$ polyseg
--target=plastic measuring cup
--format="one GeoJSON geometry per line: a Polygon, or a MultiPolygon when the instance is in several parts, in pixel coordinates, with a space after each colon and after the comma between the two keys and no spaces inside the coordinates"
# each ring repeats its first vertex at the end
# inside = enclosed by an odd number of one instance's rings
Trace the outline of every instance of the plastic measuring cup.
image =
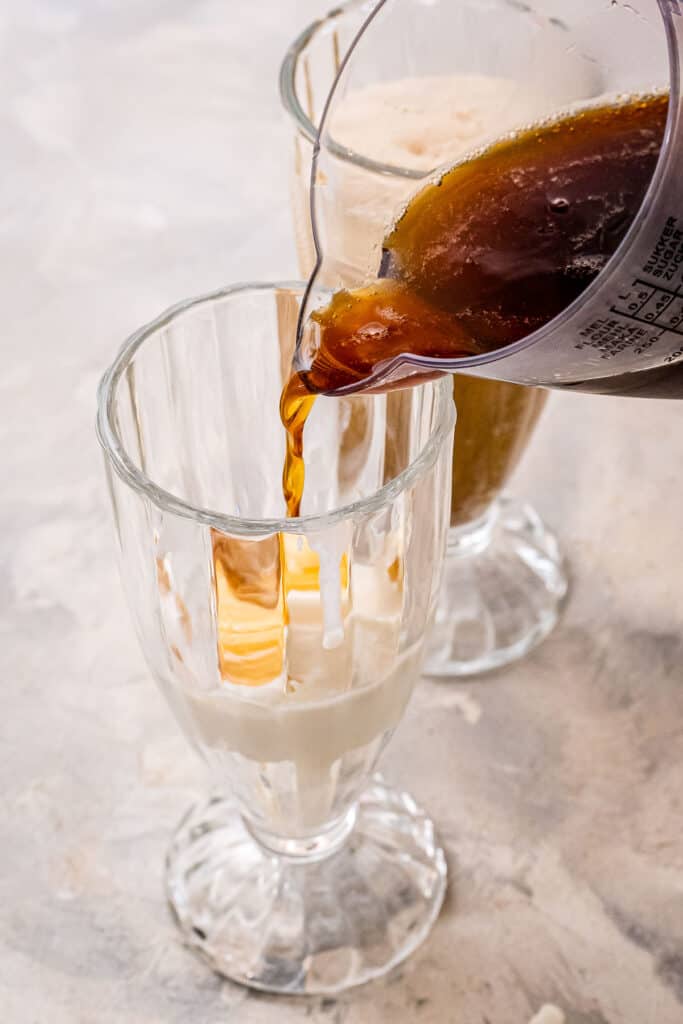
{"type": "MultiPolygon", "coordinates": [[[[453,3],[440,0],[382,0],[368,5],[367,19],[343,59],[320,121],[312,168],[311,209],[317,260],[301,315],[295,367],[302,370],[311,364],[314,332],[305,331],[309,314],[325,302],[334,279],[334,236],[326,237],[321,204],[334,202],[335,182],[344,161],[356,156],[335,139],[335,116],[339,103],[350,93],[376,81],[416,75],[449,73],[450,69],[508,77],[512,88],[553,90],[558,81],[569,82],[578,62],[587,74],[578,77],[574,103],[566,103],[566,85],[556,112],[620,97],[670,90],[668,121],[658,163],[640,209],[622,243],[590,286],[565,310],[539,330],[500,350],[454,360],[403,354],[378,366],[371,378],[343,389],[347,392],[441,369],[513,382],[611,393],[683,398],[683,108],[681,94],[681,56],[683,52],[683,2],[679,0],[578,0],[570,9],[558,0],[530,4],[522,0],[463,0],[459,5],[461,32],[453,33],[453,3]],[[392,19],[402,19],[423,39],[421,65],[406,67],[400,50],[381,49],[392,19]],[[592,75],[592,85],[588,96],[584,84],[592,75]],[[446,7],[449,17],[449,32],[444,32],[446,7]],[[568,45],[560,44],[564,27],[568,45]],[[364,59],[372,48],[373,60],[364,59]]],[[[379,246],[367,271],[368,280],[376,276],[382,255],[379,246]]],[[[368,159],[364,162],[379,176],[392,169],[368,159]]]]}

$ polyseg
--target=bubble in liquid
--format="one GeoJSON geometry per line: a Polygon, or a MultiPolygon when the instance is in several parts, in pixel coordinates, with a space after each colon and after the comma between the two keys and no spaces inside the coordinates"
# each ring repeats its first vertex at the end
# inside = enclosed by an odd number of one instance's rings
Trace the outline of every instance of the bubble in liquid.
{"type": "Polygon", "coordinates": [[[552,199],[549,201],[549,205],[552,212],[560,214],[563,214],[569,211],[570,207],[570,203],[568,199],[560,196],[552,199]]]}
{"type": "Polygon", "coordinates": [[[386,327],[383,324],[375,322],[371,322],[359,329],[358,333],[363,337],[369,339],[378,339],[384,337],[387,333],[386,327]]]}

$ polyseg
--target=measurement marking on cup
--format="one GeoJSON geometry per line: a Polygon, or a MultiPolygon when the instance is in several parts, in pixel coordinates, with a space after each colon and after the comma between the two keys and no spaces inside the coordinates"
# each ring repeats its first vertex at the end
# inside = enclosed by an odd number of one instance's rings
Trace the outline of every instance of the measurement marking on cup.
{"type": "Polygon", "coordinates": [[[630,290],[618,297],[619,302],[611,307],[611,311],[634,321],[657,326],[669,331],[683,335],[683,296],[679,290],[674,291],[650,284],[636,278],[630,290]]]}

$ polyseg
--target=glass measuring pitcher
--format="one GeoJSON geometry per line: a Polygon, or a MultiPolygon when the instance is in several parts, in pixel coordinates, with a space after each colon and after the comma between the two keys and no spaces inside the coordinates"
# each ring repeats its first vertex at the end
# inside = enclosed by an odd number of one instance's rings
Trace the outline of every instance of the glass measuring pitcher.
{"type": "MultiPolygon", "coordinates": [[[[445,31],[444,6],[429,0],[385,0],[368,6],[367,21],[343,61],[321,119],[312,173],[312,214],[317,261],[300,322],[296,369],[307,370],[315,353],[315,332],[306,329],[309,315],[323,302],[317,284],[333,280],[336,239],[323,209],[334,203],[340,161],[350,154],[339,141],[337,114],[344,97],[371,84],[378,74],[385,80],[408,74],[446,74],[454,62],[475,74],[504,76],[510,83],[510,104],[514,108],[515,94],[533,94],[539,97],[539,120],[557,113],[613,102],[625,97],[669,91],[668,118],[659,157],[647,191],[623,240],[595,279],[568,307],[539,329],[501,349],[456,359],[402,352],[376,365],[371,375],[346,387],[345,391],[386,384],[415,375],[447,370],[512,382],[608,393],[683,397],[683,159],[680,60],[683,47],[683,6],[679,0],[637,0],[633,3],[582,1],[570,7],[553,0],[530,4],[517,0],[469,0],[457,5],[459,24],[454,32],[452,11],[445,31]],[[407,31],[423,41],[407,68],[403,54],[381,46],[389,24],[403,18],[407,31]],[[547,23],[566,29],[566,44],[562,45],[562,32],[556,33],[557,44],[548,45],[547,23]],[[566,82],[579,82],[567,103],[566,82]],[[576,75],[577,63],[585,73],[576,75]]],[[[383,257],[380,245],[368,258],[367,279],[376,278],[383,257]]],[[[524,127],[511,121],[510,131],[524,127]]]]}

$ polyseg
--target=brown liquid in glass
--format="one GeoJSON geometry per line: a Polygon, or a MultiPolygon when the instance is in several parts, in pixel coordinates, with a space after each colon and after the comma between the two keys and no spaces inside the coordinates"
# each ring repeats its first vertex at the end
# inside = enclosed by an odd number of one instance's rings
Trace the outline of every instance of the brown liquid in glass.
{"type": "Polygon", "coordinates": [[[662,143],[669,99],[663,94],[590,109],[517,133],[447,171],[442,178],[426,186],[413,199],[385,242],[379,280],[365,287],[336,293],[327,307],[312,314],[318,345],[310,368],[292,375],[282,393],[281,414],[288,438],[283,484],[289,515],[299,515],[304,478],[303,429],[316,393],[333,394],[372,378],[383,365],[404,353],[453,359],[501,348],[530,334],[558,315],[593,281],[620,244],[639,209],[652,176],[662,143]]]}

